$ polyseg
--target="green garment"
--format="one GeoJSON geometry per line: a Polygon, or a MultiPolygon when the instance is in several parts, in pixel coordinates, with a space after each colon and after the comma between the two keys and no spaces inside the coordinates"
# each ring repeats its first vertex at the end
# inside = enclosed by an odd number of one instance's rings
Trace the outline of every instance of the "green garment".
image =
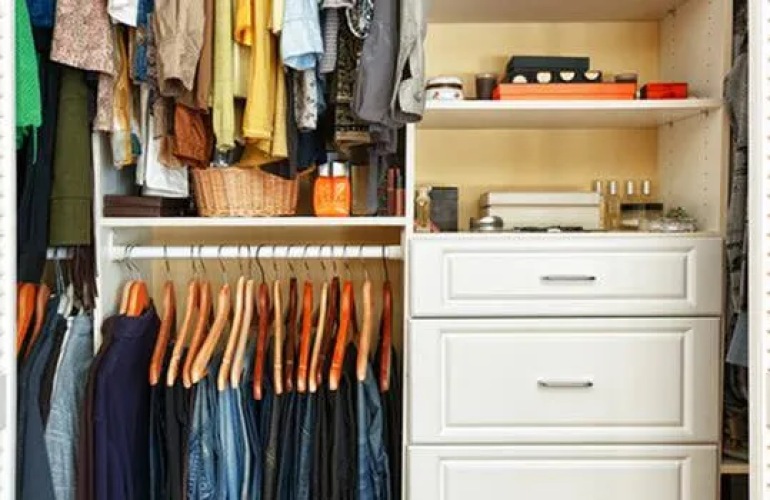
{"type": "Polygon", "coordinates": [[[234,98],[233,61],[232,22],[232,0],[221,0],[216,2],[214,37],[213,109],[212,114],[214,131],[218,150],[225,150],[232,149],[235,144],[235,121],[234,98]]]}
{"type": "Polygon", "coordinates": [[[49,244],[54,246],[91,245],[92,223],[92,201],[93,193],[91,141],[88,112],[88,90],[83,71],[68,67],[62,67],[53,169],[53,184],[50,202],[50,229],[49,244]]]}
{"type": "Polygon", "coordinates": [[[17,148],[21,147],[23,139],[30,130],[39,127],[42,123],[41,96],[37,58],[27,4],[25,0],[15,0],[15,64],[16,126],[17,148]]]}

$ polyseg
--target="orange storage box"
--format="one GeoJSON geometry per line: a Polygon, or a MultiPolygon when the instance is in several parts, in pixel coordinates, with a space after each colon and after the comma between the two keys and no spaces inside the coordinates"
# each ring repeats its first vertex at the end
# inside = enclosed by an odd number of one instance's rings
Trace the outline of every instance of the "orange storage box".
{"type": "Polygon", "coordinates": [[[533,84],[501,84],[494,90],[494,99],[501,100],[635,100],[637,87],[635,83],[595,83],[545,84],[535,83],[533,84]]]}

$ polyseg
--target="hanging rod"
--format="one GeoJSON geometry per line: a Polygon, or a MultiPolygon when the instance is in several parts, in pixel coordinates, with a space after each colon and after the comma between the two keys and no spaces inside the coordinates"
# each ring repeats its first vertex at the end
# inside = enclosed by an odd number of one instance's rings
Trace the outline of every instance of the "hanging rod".
{"type": "Polygon", "coordinates": [[[112,247],[110,258],[114,261],[157,259],[190,259],[190,257],[208,259],[241,259],[258,257],[264,259],[380,259],[384,257],[389,260],[399,260],[403,259],[402,247],[395,245],[388,246],[368,245],[346,245],[342,246],[326,245],[276,245],[250,245],[202,246],[198,245],[186,246],[143,246],[120,245],[112,247]]]}
{"type": "Polygon", "coordinates": [[[73,258],[73,254],[72,249],[65,247],[48,247],[46,253],[46,260],[51,261],[55,261],[70,260],[73,258]]]}

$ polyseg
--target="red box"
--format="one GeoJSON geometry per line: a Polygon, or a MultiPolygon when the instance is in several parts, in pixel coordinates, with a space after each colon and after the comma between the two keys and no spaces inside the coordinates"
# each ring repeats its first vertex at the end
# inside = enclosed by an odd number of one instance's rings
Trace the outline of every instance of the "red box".
{"type": "Polygon", "coordinates": [[[688,83],[648,83],[641,88],[640,95],[642,99],[684,99],[688,98],[688,83]]]}

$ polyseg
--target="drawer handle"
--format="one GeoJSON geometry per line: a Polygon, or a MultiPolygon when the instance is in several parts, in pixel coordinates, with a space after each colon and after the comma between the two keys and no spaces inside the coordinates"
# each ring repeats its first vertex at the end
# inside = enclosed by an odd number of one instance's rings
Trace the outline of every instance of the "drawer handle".
{"type": "Polygon", "coordinates": [[[549,283],[562,282],[578,283],[583,282],[597,282],[597,276],[585,275],[547,275],[541,277],[541,281],[549,283]]]}
{"type": "Polygon", "coordinates": [[[541,379],[537,381],[539,388],[591,388],[594,386],[594,382],[591,380],[545,380],[541,379]]]}

